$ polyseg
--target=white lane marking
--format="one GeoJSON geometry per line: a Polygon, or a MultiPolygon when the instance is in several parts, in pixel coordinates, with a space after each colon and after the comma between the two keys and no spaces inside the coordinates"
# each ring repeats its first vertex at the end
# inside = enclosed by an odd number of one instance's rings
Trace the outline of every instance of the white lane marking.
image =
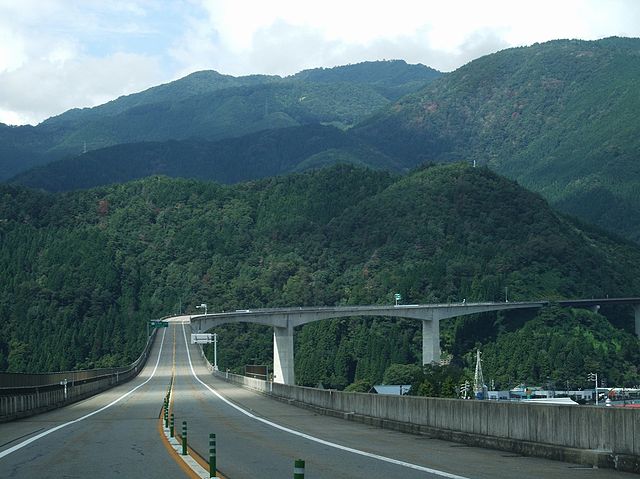
{"type": "Polygon", "coordinates": [[[257,416],[229,401],[201,380],[196,374],[193,367],[190,355],[184,324],[182,322],[183,335],[185,342],[189,364],[192,374],[196,380],[226,404],[243,414],[253,419],[280,430],[309,440],[326,446],[389,463],[416,470],[451,479],[469,479],[469,478],[422,466],[379,455],[356,449],[331,442],[286,427],[257,416]]]}
{"type": "Polygon", "coordinates": [[[12,447],[0,452],[0,459],[26,446],[31,443],[40,439],[54,432],[72,424],[79,422],[103,411],[119,402],[149,382],[155,374],[159,363],[163,347],[166,331],[164,328],[160,349],[156,363],[150,377],[145,381],[113,401],[97,410],[76,419],[47,430],[20,443],[12,447]]]}

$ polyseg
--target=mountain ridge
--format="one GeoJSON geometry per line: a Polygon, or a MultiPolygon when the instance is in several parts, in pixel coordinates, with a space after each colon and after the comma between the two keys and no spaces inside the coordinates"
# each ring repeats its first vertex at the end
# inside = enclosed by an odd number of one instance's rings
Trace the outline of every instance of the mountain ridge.
{"type": "MultiPolygon", "coordinates": [[[[119,137],[127,141],[160,141],[169,134],[181,139],[200,137],[205,140],[220,140],[222,136],[245,137],[257,131],[319,123],[337,126],[366,145],[377,168],[388,158],[390,171],[409,171],[423,162],[443,162],[464,161],[485,164],[543,195],[563,211],[638,242],[640,238],[640,162],[640,133],[635,116],[640,107],[637,80],[640,76],[640,39],[614,37],[595,41],[558,40],[500,51],[472,61],[455,71],[430,80],[423,88],[392,103],[375,88],[399,76],[406,81],[414,67],[400,61],[378,62],[300,72],[298,76],[318,80],[315,84],[283,79],[250,87],[235,87],[221,90],[226,93],[193,96],[174,105],[150,104],[132,108],[115,121],[109,120],[68,136],[59,146],[80,153],[85,133],[100,134],[104,145],[119,137]],[[395,73],[372,77],[369,85],[344,84],[344,77],[358,82],[367,70],[395,73]],[[187,119],[178,125],[164,117],[167,109],[187,119]],[[128,128],[135,123],[139,129],[128,128]]],[[[14,152],[15,162],[26,168],[48,161],[46,154],[24,149],[32,143],[45,150],[48,136],[40,137],[34,129],[17,131],[0,127],[0,149],[14,152]]],[[[367,163],[367,156],[329,146],[327,152],[319,152],[307,164],[328,164],[338,161],[367,163]]],[[[1,164],[0,173],[11,179],[12,167],[1,164]]],[[[60,132],[46,131],[51,139],[60,132]]],[[[425,66],[421,74],[430,72],[425,66]]]]}
{"type": "Polygon", "coordinates": [[[74,109],[47,120],[38,125],[10,128],[0,124],[0,144],[5,144],[0,170],[0,180],[5,180],[31,167],[80,154],[85,149],[92,150],[117,144],[139,141],[161,141],[197,137],[213,140],[239,136],[261,130],[323,122],[347,128],[377,109],[389,103],[401,92],[417,90],[424,82],[430,81],[440,73],[423,65],[409,65],[402,61],[388,62],[371,62],[341,67],[337,76],[327,69],[318,75],[324,80],[314,83],[295,76],[283,78],[278,76],[254,75],[235,77],[212,71],[196,72],[181,79],[134,94],[124,96],[94,108],[74,109]],[[349,78],[349,69],[366,70],[375,81],[363,81],[363,77],[349,78]],[[405,75],[397,70],[406,70],[405,75]]]}
{"type": "Polygon", "coordinates": [[[614,37],[596,41],[563,40],[510,49],[482,57],[431,83],[419,92],[407,96],[357,126],[354,132],[383,152],[402,159],[409,168],[423,161],[445,162],[465,160],[486,164],[543,195],[565,211],[636,240],[640,240],[640,217],[633,215],[633,222],[612,221],[605,211],[626,205],[632,211],[640,210],[639,186],[640,164],[636,161],[640,146],[640,132],[634,118],[640,104],[637,94],[637,79],[640,75],[640,40],[614,37]],[[584,211],[585,201],[599,205],[592,212],[584,211]]]}

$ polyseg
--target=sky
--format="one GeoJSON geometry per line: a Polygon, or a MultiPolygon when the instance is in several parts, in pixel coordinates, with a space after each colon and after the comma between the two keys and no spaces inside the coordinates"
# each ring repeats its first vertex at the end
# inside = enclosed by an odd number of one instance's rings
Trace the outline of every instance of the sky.
{"type": "Polygon", "coordinates": [[[442,71],[451,71],[474,59],[506,48],[565,38],[591,40],[612,36],[640,37],[640,0],[322,0],[0,0],[0,122],[13,125],[34,124],[72,108],[89,107],[206,69],[236,76],[256,73],[289,75],[304,69],[386,59],[403,59],[410,63],[420,63],[442,71]]]}

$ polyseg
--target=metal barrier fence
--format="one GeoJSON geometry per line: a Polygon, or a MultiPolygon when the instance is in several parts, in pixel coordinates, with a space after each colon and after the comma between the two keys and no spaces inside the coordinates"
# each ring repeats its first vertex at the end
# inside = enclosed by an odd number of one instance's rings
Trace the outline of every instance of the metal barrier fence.
{"type": "Polygon", "coordinates": [[[37,374],[5,373],[0,373],[0,423],[40,413],[47,410],[56,408],[85,398],[131,379],[138,374],[145,364],[156,335],[154,329],[142,353],[132,364],[122,367],[37,374]]]}

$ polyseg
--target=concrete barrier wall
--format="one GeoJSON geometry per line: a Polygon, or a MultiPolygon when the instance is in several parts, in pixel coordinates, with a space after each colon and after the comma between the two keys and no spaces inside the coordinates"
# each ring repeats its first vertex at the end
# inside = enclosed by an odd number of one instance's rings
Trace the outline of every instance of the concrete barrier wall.
{"type": "Polygon", "coordinates": [[[625,454],[640,455],[640,411],[631,409],[603,407],[464,400],[407,396],[393,396],[323,390],[273,383],[271,394],[326,409],[389,420],[485,436],[490,436],[583,449],[605,450],[625,454]]]}
{"type": "Polygon", "coordinates": [[[130,379],[130,374],[117,379],[114,375],[89,382],[72,384],[67,384],[67,393],[65,398],[64,386],[27,388],[30,391],[16,392],[13,388],[13,394],[7,395],[0,395],[0,421],[7,421],[31,415],[68,404],[88,397],[130,379]]]}
{"type": "Polygon", "coordinates": [[[527,454],[636,472],[640,472],[640,410],[609,407],[582,406],[465,400],[408,396],[394,396],[324,390],[273,383],[222,372],[214,372],[217,376],[248,388],[322,412],[385,427],[412,432],[424,433],[437,437],[527,454]]]}
{"type": "Polygon", "coordinates": [[[43,385],[12,387],[16,382],[15,378],[0,388],[0,422],[5,422],[36,414],[72,403],[91,396],[129,380],[136,376],[144,366],[155,337],[154,333],[147,343],[143,352],[134,363],[126,367],[86,371],[72,371],[47,374],[26,375],[37,379],[37,383],[43,385]],[[58,382],[67,378],[66,395],[64,385],[58,382]]]}

